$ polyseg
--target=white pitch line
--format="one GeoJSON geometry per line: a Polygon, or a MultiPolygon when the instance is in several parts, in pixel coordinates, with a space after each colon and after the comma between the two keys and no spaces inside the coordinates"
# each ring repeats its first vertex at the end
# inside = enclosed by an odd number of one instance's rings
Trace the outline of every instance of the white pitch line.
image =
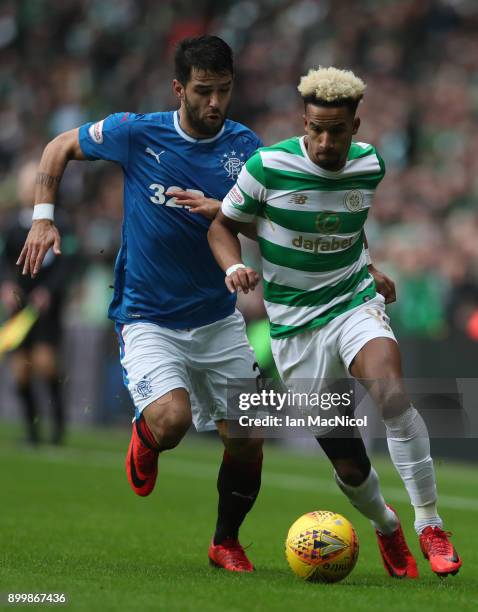
{"type": "MultiPolygon", "coordinates": [[[[43,459],[50,462],[68,462],[77,465],[91,465],[97,467],[122,467],[124,457],[117,452],[111,451],[85,450],[68,448],[51,451],[32,452],[36,460],[43,459]]],[[[339,497],[344,495],[335,484],[331,475],[330,480],[317,477],[313,477],[274,472],[263,470],[263,485],[286,490],[315,492],[319,495],[321,490],[339,497]]],[[[218,465],[190,460],[180,459],[169,455],[164,461],[164,471],[190,475],[198,478],[211,479],[217,476],[218,465]]],[[[478,512],[478,500],[470,498],[439,494],[438,499],[439,506],[455,509],[469,510],[478,512]]],[[[384,486],[381,490],[388,501],[403,502],[409,502],[408,495],[404,489],[384,486]]]]}
{"type": "MultiPolygon", "coordinates": [[[[299,476],[283,473],[274,473],[263,470],[263,483],[267,486],[289,490],[316,492],[325,491],[330,494],[334,494],[340,497],[344,495],[333,481],[332,473],[329,481],[317,477],[299,476]]],[[[178,471],[200,477],[214,477],[217,473],[217,467],[210,464],[207,468],[205,464],[170,458],[167,466],[174,471],[178,471]]],[[[478,501],[474,499],[438,494],[438,505],[452,508],[478,511],[478,501]]],[[[406,492],[398,487],[381,487],[385,498],[390,501],[403,502],[410,501],[406,492]]]]}

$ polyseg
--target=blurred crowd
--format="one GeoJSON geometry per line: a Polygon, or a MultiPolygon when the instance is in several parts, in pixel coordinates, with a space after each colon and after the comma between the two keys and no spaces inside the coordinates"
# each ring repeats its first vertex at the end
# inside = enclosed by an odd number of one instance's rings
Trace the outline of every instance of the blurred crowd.
{"type": "MultiPolygon", "coordinates": [[[[467,322],[478,308],[478,126],[478,7],[476,0],[268,0],[170,0],[3,0],[0,8],[0,224],[4,223],[18,200],[16,179],[21,165],[38,158],[45,143],[60,132],[117,111],[143,112],[175,108],[171,90],[173,49],[178,39],[207,32],[222,36],[235,50],[237,74],[231,116],[253,128],[267,144],[302,132],[301,106],[296,87],[300,76],[313,66],[333,65],[354,70],[367,84],[366,96],[360,108],[362,123],[358,139],[375,144],[387,163],[387,176],[379,188],[367,232],[374,260],[397,281],[399,299],[393,310],[394,326],[403,334],[444,337],[453,329],[471,333],[467,322]]],[[[120,233],[122,178],[113,165],[73,163],[68,168],[61,189],[62,204],[78,234],[80,266],[76,266],[78,278],[73,284],[68,317],[102,323],[110,296],[111,272],[120,233]]],[[[259,305],[248,309],[251,317],[263,316],[259,305]]]]}

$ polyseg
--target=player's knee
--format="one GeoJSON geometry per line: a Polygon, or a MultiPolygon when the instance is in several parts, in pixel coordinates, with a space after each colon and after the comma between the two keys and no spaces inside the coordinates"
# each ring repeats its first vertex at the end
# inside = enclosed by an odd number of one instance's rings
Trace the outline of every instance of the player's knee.
{"type": "Polygon", "coordinates": [[[222,438],[226,449],[229,454],[239,461],[250,462],[256,462],[260,460],[262,456],[263,439],[259,438],[236,439],[222,438]]]}
{"type": "Polygon", "coordinates": [[[332,462],[336,472],[342,482],[350,486],[358,486],[364,482],[367,477],[370,470],[370,464],[367,465],[347,459],[337,459],[332,462]]]}
{"type": "Polygon", "coordinates": [[[247,461],[257,461],[262,458],[263,439],[259,438],[254,438],[249,440],[249,442],[245,449],[245,457],[247,461]]]}
{"type": "Polygon", "coordinates": [[[190,415],[185,413],[175,413],[169,414],[160,414],[149,420],[148,425],[154,436],[162,449],[171,449],[177,446],[187,432],[191,425],[192,420],[190,415]]]}
{"type": "Polygon", "coordinates": [[[190,427],[192,422],[192,417],[191,410],[187,393],[184,390],[180,389],[168,393],[153,402],[144,409],[143,414],[146,423],[162,449],[171,449],[178,445],[190,427]]]}
{"type": "Polygon", "coordinates": [[[160,424],[153,428],[153,433],[162,450],[175,448],[180,442],[188,430],[191,423],[174,421],[175,422],[167,422],[167,421],[160,424]]]}
{"type": "Polygon", "coordinates": [[[386,381],[378,396],[375,400],[378,406],[383,419],[388,419],[398,416],[407,410],[409,406],[409,400],[407,397],[401,381],[397,380],[398,381],[386,381]]]}

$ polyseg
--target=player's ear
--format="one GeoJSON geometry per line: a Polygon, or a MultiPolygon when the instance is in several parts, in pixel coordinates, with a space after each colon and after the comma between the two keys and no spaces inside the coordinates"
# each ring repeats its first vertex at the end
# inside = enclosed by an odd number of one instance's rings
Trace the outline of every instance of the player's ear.
{"type": "Polygon", "coordinates": [[[183,97],[184,93],[184,88],[182,84],[177,79],[173,79],[172,87],[173,89],[174,94],[180,101],[183,97]]]}
{"type": "Polygon", "coordinates": [[[353,129],[352,134],[354,135],[358,132],[360,125],[361,122],[359,117],[355,117],[353,123],[353,129]]]}

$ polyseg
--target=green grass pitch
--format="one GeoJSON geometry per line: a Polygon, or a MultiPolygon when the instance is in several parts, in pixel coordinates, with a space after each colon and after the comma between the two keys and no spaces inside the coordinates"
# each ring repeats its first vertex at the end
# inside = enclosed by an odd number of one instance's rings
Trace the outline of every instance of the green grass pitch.
{"type": "Polygon", "coordinates": [[[129,439],[129,431],[85,431],[72,434],[67,448],[42,448],[38,451],[24,449],[16,442],[19,430],[0,425],[0,592],[6,607],[5,592],[62,592],[68,595],[68,610],[248,611],[317,610],[324,612],[396,611],[427,612],[478,610],[477,568],[478,472],[476,467],[437,460],[436,464],[441,503],[439,507],[447,528],[454,530],[454,541],[465,563],[459,574],[442,581],[432,574],[420,554],[412,526],[412,513],[401,484],[387,457],[375,459],[386,497],[400,513],[409,542],[419,562],[420,578],[415,581],[394,581],[385,574],[370,525],[349,504],[335,486],[328,463],[318,455],[289,453],[270,444],[266,446],[262,492],[240,535],[257,570],[253,575],[233,575],[208,566],[207,549],[213,530],[217,502],[215,481],[222,450],[217,440],[197,436],[186,439],[180,447],[162,456],[156,491],[147,499],[136,498],[129,488],[124,473],[124,455],[129,439]],[[308,584],[294,577],[286,563],[282,546],[289,526],[300,514],[315,509],[330,509],[346,515],[355,526],[361,543],[357,567],[345,581],[334,585],[308,584]]]}

